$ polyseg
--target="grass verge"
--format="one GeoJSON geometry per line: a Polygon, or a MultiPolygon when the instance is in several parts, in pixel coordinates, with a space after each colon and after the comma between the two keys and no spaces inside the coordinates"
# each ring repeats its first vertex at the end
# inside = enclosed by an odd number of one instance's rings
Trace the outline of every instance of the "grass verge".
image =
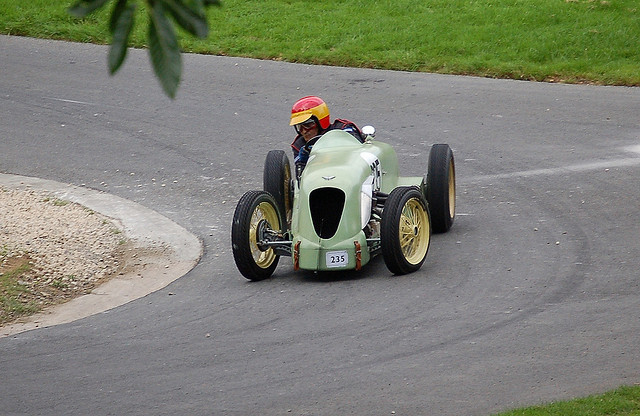
{"type": "Polygon", "coordinates": [[[631,387],[622,387],[604,394],[590,396],[583,398],[568,401],[553,403],[541,406],[536,406],[500,413],[494,416],[636,416],[640,415],[640,386],[635,386],[631,387]]]}
{"type": "MultiPolygon", "coordinates": [[[[183,36],[181,46],[185,51],[319,64],[472,75],[502,78],[640,86],[640,9],[636,0],[435,0],[425,2],[402,0],[365,1],[361,0],[326,0],[321,2],[264,0],[259,2],[224,0],[222,8],[210,8],[208,17],[211,33],[207,39],[201,40],[183,36]]],[[[108,9],[87,19],[77,20],[69,16],[65,9],[73,2],[68,0],[5,0],[0,20],[0,33],[108,44],[108,9]]],[[[131,38],[131,45],[144,48],[146,39],[145,24],[138,24],[131,38]]],[[[144,7],[138,7],[136,18],[138,23],[145,23],[144,7]]]]}
{"type": "Polygon", "coordinates": [[[41,309],[40,305],[33,299],[33,295],[29,289],[22,281],[22,277],[26,275],[31,269],[30,258],[25,255],[6,258],[0,257],[0,289],[0,325],[14,320],[19,317],[35,313],[41,309]]]}

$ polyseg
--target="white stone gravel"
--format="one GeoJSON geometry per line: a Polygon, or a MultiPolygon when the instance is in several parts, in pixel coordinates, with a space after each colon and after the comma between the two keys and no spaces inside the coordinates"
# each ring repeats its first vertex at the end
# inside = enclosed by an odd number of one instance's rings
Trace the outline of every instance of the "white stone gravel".
{"type": "MultiPolygon", "coordinates": [[[[31,261],[31,270],[20,283],[34,291],[38,291],[38,298],[64,298],[88,291],[107,276],[116,272],[118,265],[118,249],[123,247],[124,236],[111,220],[78,204],[60,200],[45,193],[28,190],[11,190],[0,188],[0,265],[9,259],[26,255],[31,261]]],[[[39,302],[41,303],[58,303],[53,299],[49,300],[53,302],[39,302]]]]}

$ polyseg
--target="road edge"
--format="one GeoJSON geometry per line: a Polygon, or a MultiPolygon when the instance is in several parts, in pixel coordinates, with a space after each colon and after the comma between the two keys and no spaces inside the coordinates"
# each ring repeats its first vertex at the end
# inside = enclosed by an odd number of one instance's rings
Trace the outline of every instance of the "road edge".
{"type": "Polygon", "coordinates": [[[9,189],[25,189],[46,192],[60,199],[76,203],[110,218],[122,231],[127,239],[140,249],[141,256],[136,260],[142,266],[110,279],[89,293],[62,304],[50,307],[34,315],[23,318],[16,322],[0,327],[0,338],[39,328],[43,328],[70,322],[106,311],[143,297],[166,286],[186,274],[197,265],[203,253],[203,242],[178,224],[156,212],[137,203],[108,193],[74,185],[32,177],[0,173],[0,186],[9,189]]]}

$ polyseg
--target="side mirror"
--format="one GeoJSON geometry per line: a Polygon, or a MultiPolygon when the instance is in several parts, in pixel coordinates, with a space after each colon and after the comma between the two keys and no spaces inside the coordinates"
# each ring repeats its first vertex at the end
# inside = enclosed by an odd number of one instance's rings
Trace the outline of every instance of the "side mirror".
{"type": "Polygon", "coordinates": [[[366,139],[371,139],[375,137],[375,129],[374,127],[370,125],[365,125],[361,130],[366,139]]]}

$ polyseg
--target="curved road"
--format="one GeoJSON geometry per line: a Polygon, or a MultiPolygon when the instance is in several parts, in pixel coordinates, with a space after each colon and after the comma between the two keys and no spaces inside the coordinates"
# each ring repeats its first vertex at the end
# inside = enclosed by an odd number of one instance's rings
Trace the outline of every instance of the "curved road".
{"type": "Polygon", "coordinates": [[[0,172],[43,178],[101,190],[148,207],[188,229],[203,241],[205,253],[196,268],[164,289],[110,311],[62,325],[0,338],[0,415],[130,414],[259,415],[483,415],[512,407],[589,394],[640,381],[640,301],[638,273],[640,262],[640,145],[639,88],[560,85],[384,71],[311,66],[214,56],[185,55],[184,79],[175,102],[164,97],[150,71],[146,52],[132,50],[120,74],[106,76],[106,47],[1,36],[0,47],[0,172]],[[264,157],[269,149],[286,149],[294,133],[287,123],[291,102],[305,94],[320,94],[330,105],[333,115],[376,126],[378,139],[395,144],[405,176],[423,175],[431,143],[448,142],[456,154],[458,184],[458,218],[449,234],[434,236],[427,261],[418,273],[393,278],[379,258],[359,273],[320,275],[297,273],[283,260],[273,279],[251,284],[237,272],[230,251],[230,221],[236,201],[247,190],[260,188],[264,157]]]}

